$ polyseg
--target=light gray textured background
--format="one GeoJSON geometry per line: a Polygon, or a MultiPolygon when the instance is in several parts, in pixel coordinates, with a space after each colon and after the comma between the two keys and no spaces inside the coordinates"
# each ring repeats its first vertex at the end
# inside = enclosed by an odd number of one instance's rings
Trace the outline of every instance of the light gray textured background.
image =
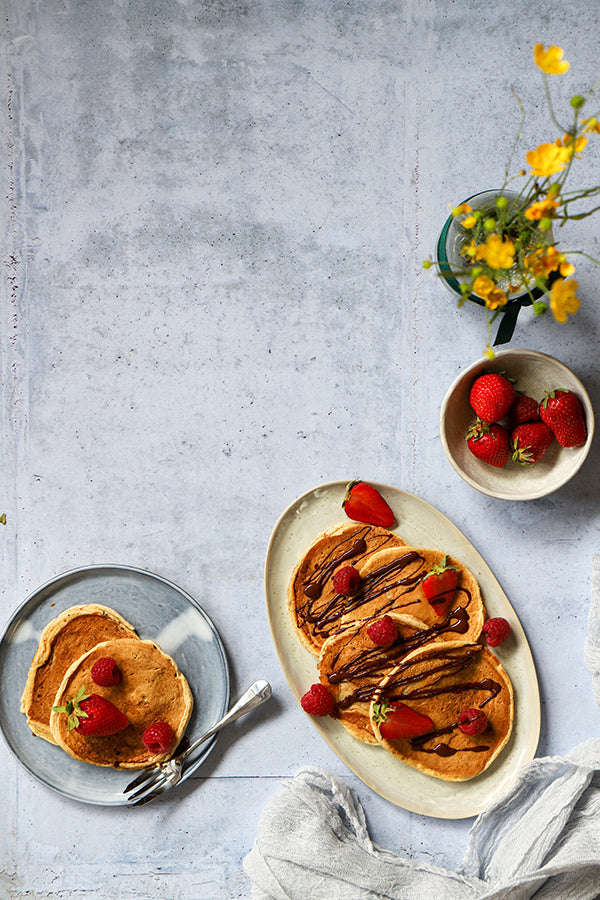
{"type": "MultiPolygon", "coordinates": [[[[462,367],[480,356],[487,336],[478,309],[457,310],[433,275],[421,269],[451,204],[500,182],[519,122],[513,87],[527,108],[526,146],[554,138],[530,50],[536,40],[563,45],[572,71],[552,83],[562,104],[597,78],[600,8],[582,1],[505,0],[485,6],[477,0],[310,0],[171,0],[2,0],[0,65],[2,150],[0,220],[4,247],[0,321],[1,406],[0,503],[8,523],[0,529],[0,625],[39,584],[72,567],[109,561],[146,568],[172,579],[196,597],[219,627],[230,659],[234,693],[258,676],[270,678],[276,694],[269,708],[222,737],[199,778],[175,798],[137,810],[94,809],[64,801],[31,779],[0,743],[3,772],[0,895],[12,898],[230,898],[250,895],[240,861],[252,844],[260,810],[282,781],[304,764],[322,764],[357,788],[377,843],[452,867],[462,855],[470,822],[445,822],[407,813],[374,795],[342,766],[295,704],[272,647],[263,599],[263,557],[273,524],[291,499],[321,481],[357,476],[389,483],[425,498],[452,519],[486,558],[522,619],[538,666],[543,714],[540,754],[560,753],[599,730],[600,720],[583,663],[591,553],[598,548],[598,453],[568,486],[543,501],[508,504],[474,493],[447,465],[438,437],[438,411],[447,387],[462,367]]],[[[598,269],[583,259],[578,270],[582,311],[566,326],[524,315],[512,344],[556,355],[581,377],[598,407],[598,269]]],[[[567,242],[599,256],[597,218],[570,227],[567,242]]],[[[584,180],[600,182],[600,137],[579,167],[584,180]]]]}

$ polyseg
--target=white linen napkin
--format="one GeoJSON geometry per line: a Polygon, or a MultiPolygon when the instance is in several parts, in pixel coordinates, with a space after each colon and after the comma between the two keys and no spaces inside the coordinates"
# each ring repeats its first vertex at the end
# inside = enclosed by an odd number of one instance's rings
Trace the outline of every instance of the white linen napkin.
{"type": "MultiPolygon", "coordinates": [[[[562,757],[539,758],[522,767],[515,785],[475,820],[470,832],[466,854],[457,872],[452,872],[375,847],[368,834],[364,812],[354,791],[337,778],[318,768],[304,767],[270,800],[260,819],[256,841],[243,866],[252,883],[252,900],[453,900],[527,900],[535,895],[536,900],[597,900],[600,896],[600,739],[591,739],[562,757]]],[[[592,675],[594,697],[600,706],[600,555],[593,557],[590,610],[584,660],[592,675]]]]}

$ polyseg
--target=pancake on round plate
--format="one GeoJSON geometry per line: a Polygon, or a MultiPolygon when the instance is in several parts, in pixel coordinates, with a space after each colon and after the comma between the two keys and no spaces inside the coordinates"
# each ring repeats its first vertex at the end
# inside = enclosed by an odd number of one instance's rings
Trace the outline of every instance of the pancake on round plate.
{"type": "MultiPolygon", "coordinates": [[[[485,617],[485,611],[478,583],[472,573],[458,559],[436,550],[405,546],[388,548],[370,556],[358,568],[363,582],[360,591],[348,600],[343,618],[343,624],[347,625],[354,619],[373,619],[392,612],[412,615],[431,627],[441,622],[447,613],[438,614],[423,590],[423,579],[434,567],[445,564],[454,567],[459,575],[455,593],[447,607],[447,611],[457,610],[460,606],[466,619],[466,627],[461,632],[461,638],[466,641],[479,639],[485,617]]],[[[451,632],[442,632],[439,638],[454,640],[456,635],[451,632]]]]}
{"type": "Polygon", "coordinates": [[[68,608],[50,622],[43,630],[28,675],[21,701],[21,710],[27,717],[28,724],[33,733],[55,744],[49,725],[51,708],[54,703],[54,699],[67,670],[73,662],[97,644],[110,639],[129,637],[138,638],[133,626],[114,610],[99,604],[87,604],[68,608]]]}
{"type": "Polygon", "coordinates": [[[513,689],[509,678],[498,659],[482,644],[458,641],[454,642],[433,642],[411,653],[382,680],[379,693],[372,702],[370,712],[374,734],[385,749],[395,757],[429,775],[449,781],[464,781],[481,774],[493,761],[507,744],[512,730],[514,711],[513,689]],[[381,734],[379,722],[390,713],[388,706],[394,703],[404,704],[411,711],[430,718],[434,725],[425,734],[410,738],[385,739],[381,734]],[[487,716],[487,726],[482,733],[470,735],[459,729],[459,714],[468,709],[482,710],[487,716]]]}
{"type": "Polygon", "coordinates": [[[190,718],[193,706],[193,698],[187,681],[178,668],[174,660],[151,641],[135,639],[108,640],[99,644],[73,663],[65,675],[54,699],[53,706],[64,706],[68,699],[73,699],[83,686],[89,694],[96,693],[111,701],[129,719],[129,724],[124,730],[109,736],[84,735],[68,727],[68,716],[64,713],[53,710],[50,717],[50,726],[55,742],[74,758],[95,765],[129,769],[143,768],[169,758],[180,742],[190,718]],[[147,727],[158,721],[167,722],[175,732],[175,741],[167,753],[153,755],[143,743],[142,736],[147,727]],[[115,660],[121,676],[117,685],[101,687],[93,683],[90,672],[94,663],[101,657],[109,657],[115,660]]]}
{"type": "Polygon", "coordinates": [[[405,542],[394,533],[381,527],[353,522],[336,526],[319,535],[302,557],[293,571],[288,590],[288,607],[291,619],[299,637],[312,654],[318,656],[322,645],[326,639],[339,630],[349,598],[337,594],[333,588],[332,579],[336,571],[343,566],[351,565],[358,568],[373,554],[386,548],[402,546],[405,542]]]}

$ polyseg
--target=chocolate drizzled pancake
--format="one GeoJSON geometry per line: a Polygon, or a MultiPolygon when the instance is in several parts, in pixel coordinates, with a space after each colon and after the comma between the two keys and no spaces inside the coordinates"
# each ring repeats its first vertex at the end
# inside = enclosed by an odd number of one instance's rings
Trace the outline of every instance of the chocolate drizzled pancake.
{"type": "Polygon", "coordinates": [[[68,729],[68,717],[64,713],[53,711],[50,718],[50,726],[56,743],[74,758],[94,765],[128,769],[138,769],[160,762],[172,755],[183,735],[193,709],[193,698],[187,681],[178,668],[174,660],[151,641],[135,639],[110,640],[99,644],[73,663],[66,673],[52,704],[56,706],[64,706],[67,700],[75,697],[79,689],[84,685],[88,693],[97,693],[109,700],[128,718],[129,724],[124,730],[109,736],[87,735],[68,729]],[[175,733],[175,741],[167,753],[153,754],[144,745],[142,736],[147,727],[158,721],[168,722],[175,733]],[[115,660],[121,676],[118,683],[107,687],[94,684],[91,677],[91,667],[100,657],[110,657],[115,660]]]}
{"type": "Polygon", "coordinates": [[[294,569],[288,589],[288,607],[292,621],[302,642],[317,657],[324,641],[339,630],[349,601],[353,599],[336,594],[332,582],[333,575],[341,567],[351,565],[359,569],[373,554],[386,548],[403,546],[405,542],[394,533],[384,528],[365,524],[347,523],[328,530],[319,536],[308,549],[294,569]]]}
{"type": "Polygon", "coordinates": [[[481,774],[499,754],[509,740],[513,722],[513,689],[507,674],[496,657],[482,644],[458,641],[431,643],[411,653],[382,680],[380,689],[371,706],[371,717],[374,734],[385,749],[397,758],[429,775],[450,781],[463,781],[481,774]],[[430,717],[434,724],[433,729],[419,737],[388,740],[382,737],[376,722],[377,704],[390,704],[398,701],[418,713],[430,717]],[[476,735],[465,734],[459,727],[459,713],[468,708],[482,709],[489,719],[486,730],[476,735]]]}
{"type": "Polygon", "coordinates": [[[114,610],[99,604],[86,604],[72,607],[64,611],[49,623],[42,632],[39,643],[30,668],[21,701],[21,710],[27,717],[28,724],[33,733],[52,743],[56,743],[50,728],[50,711],[59,687],[67,670],[73,662],[97,644],[110,639],[130,637],[137,639],[137,635],[132,625],[114,610]]]}
{"type": "Polygon", "coordinates": [[[465,610],[459,606],[430,627],[412,616],[393,613],[389,614],[399,630],[399,638],[389,647],[385,648],[375,645],[367,632],[371,620],[360,620],[347,629],[330,637],[322,646],[318,666],[320,679],[328,688],[336,702],[337,718],[350,734],[365,743],[378,744],[371,725],[370,705],[373,698],[379,691],[382,679],[387,675],[406,657],[427,643],[445,638],[454,641],[468,630],[468,618],[465,610]]]}
{"type": "MultiPolygon", "coordinates": [[[[442,619],[436,612],[431,602],[426,598],[422,585],[423,579],[434,566],[442,564],[443,560],[457,569],[458,577],[456,592],[448,608],[451,612],[461,607],[466,616],[467,628],[462,636],[464,640],[475,640],[479,637],[485,617],[485,612],[477,580],[461,562],[437,550],[405,546],[386,548],[362,561],[357,567],[362,579],[362,589],[345,604],[342,620],[344,627],[356,619],[375,619],[389,613],[410,614],[430,627],[439,624],[442,619]]],[[[439,639],[455,639],[451,632],[442,631],[439,639]]]]}

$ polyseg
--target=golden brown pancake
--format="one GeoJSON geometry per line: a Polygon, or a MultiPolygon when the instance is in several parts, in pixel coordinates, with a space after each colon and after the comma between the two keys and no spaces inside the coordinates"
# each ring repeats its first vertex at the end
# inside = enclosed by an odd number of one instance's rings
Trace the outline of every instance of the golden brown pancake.
{"type": "Polygon", "coordinates": [[[54,705],[58,706],[75,697],[80,687],[85,686],[88,693],[96,693],[105,697],[127,716],[130,724],[121,732],[108,736],[81,735],[75,730],[68,731],[68,718],[66,714],[53,711],[50,718],[50,728],[57,744],[74,758],[95,765],[129,769],[142,768],[169,758],[182,738],[193,708],[193,698],[187,681],[178,668],[174,660],[151,641],[132,639],[109,640],[99,644],[73,663],[65,675],[54,700],[54,705]],[[166,754],[152,754],[144,745],[142,736],[147,727],[158,721],[168,722],[175,733],[175,742],[166,754]],[[93,683],[90,673],[94,662],[101,657],[110,657],[114,659],[121,673],[120,681],[115,686],[101,687],[93,683]]]}
{"type": "Polygon", "coordinates": [[[320,681],[327,686],[336,702],[336,717],[351,735],[364,743],[377,744],[370,721],[370,704],[384,677],[410,652],[423,641],[431,638],[431,631],[421,622],[413,617],[390,614],[399,630],[399,639],[389,649],[376,646],[367,633],[371,620],[359,620],[349,629],[331,636],[322,645],[318,665],[320,681]]]}
{"type": "MultiPolygon", "coordinates": [[[[377,618],[388,613],[409,614],[424,622],[430,627],[440,624],[446,616],[439,616],[423,592],[422,581],[434,565],[441,564],[446,556],[448,564],[456,567],[458,571],[457,590],[448,611],[455,610],[460,607],[463,611],[464,626],[459,635],[465,641],[478,639],[485,619],[485,612],[477,580],[463,564],[451,556],[436,550],[405,546],[401,547],[391,547],[372,555],[358,566],[363,583],[361,590],[347,605],[342,621],[346,626],[354,619],[377,618]]],[[[454,632],[445,630],[440,633],[440,639],[456,640],[457,627],[454,632]]]]}
{"type": "Polygon", "coordinates": [[[295,567],[288,589],[288,606],[291,619],[302,642],[317,657],[322,645],[326,639],[339,630],[342,618],[352,598],[342,597],[333,590],[332,577],[339,568],[350,565],[360,568],[371,555],[387,547],[396,547],[404,545],[404,541],[391,531],[377,526],[357,523],[344,523],[326,531],[313,542],[295,567]]]}
{"type": "Polygon", "coordinates": [[[457,641],[453,642],[435,642],[411,653],[382,680],[380,692],[371,705],[371,716],[374,734],[385,749],[397,758],[429,775],[449,781],[463,781],[481,774],[499,754],[509,740],[513,722],[513,689],[507,674],[498,660],[488,648],[478,643],[457,641]],[[427,735],[410,739],[387,740],[382,737],[375,721],[377,704],[399,702],[433,719],[434,729],[427,735]],[[459,712],[469,708],[481,708],[488,716],[488,727],[482,734],[470,736],[465,734],[458,727],[459,712]]]}
{"type": "Polygon", "coordinates": [[[69,608],[52,620],[44,629],[30,668],[21,701],[21,710],[27,717],[29,727],[33,733],[55,744],[49,725],[51,707],[64,676],[73,661],[100,642],[115,638],[137,637],[134,627],[113,609],[97,604],[88,604],[69,608]]]}

